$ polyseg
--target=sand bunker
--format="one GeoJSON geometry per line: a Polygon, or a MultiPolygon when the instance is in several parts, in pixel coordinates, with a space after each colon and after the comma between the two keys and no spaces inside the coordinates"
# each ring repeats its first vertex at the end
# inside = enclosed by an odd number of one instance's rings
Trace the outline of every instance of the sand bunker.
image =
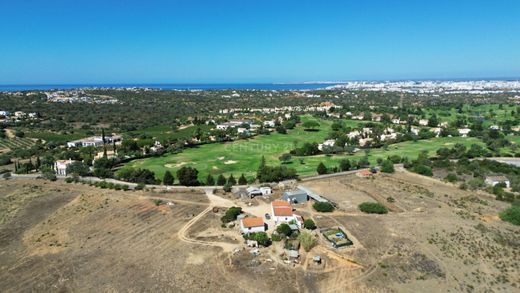
{"type": "Polygon", "coordinates": [[[235,164],[239,161],[230,160],[228,160],[223,163],[227,165],[231,164],[235,164]]]}
{"type": "Polygon", "coordinates": [[[175,168],[180,167],[188,163],[184,162],[179,162],[181,163],[173,164],[165,164],[164,167],[169,168],[175,168]]]}

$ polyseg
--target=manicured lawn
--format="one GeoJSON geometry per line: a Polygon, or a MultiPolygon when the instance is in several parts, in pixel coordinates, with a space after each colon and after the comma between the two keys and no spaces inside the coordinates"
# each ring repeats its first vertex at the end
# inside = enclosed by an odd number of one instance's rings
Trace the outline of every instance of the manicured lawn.
{"type": "Polygon", "coordinates": [[[465,116],[468,118],[473,118],[480,117],[485,118],[484,122],[484,126],[488,126],[511,119],[514,119],[514,117],[511,113],[512,109],[516,111],[517,106],[513,105],[505,105],[505,104],[501,106],[497,104],[489,104],[485,105],[471,106],[467,105],[463,106],[463,113],[458,113],[456,109],[452,108],[448,110],[436,109],[425,109],[429,116],[435,113],[441,122],[445,121],[452,122],[456,120],[457,116],[465,116]]]}
{"type": "MultiPolygon", "coordinates": [[[[246,140],[239,140],[227,143],[218,143],[203,145],[185,150],[181,153],[176,155],[165,155],[165,156],[134,161],[128,164],[131,166],[149,169],[157,174],[158,178],[161,178],[166,170],[176,171],[182,166],[192,166],[197,168],[201,179],[206,177],[208,173],[215,175],[224,174],[228,176],[233,173],[236,178],[242,173],[251,178],[255,176],[262,155],[264,155],[268,164],[280,164],[278,158],[281,154],[289,152],[296,145],[300,145],[305,142],[322,142],[329,133],[331,121],[319,120],[320,125],[319,131],[305,131],[300,126],[290,131],[285,135],[274,132],[269,135],[262,135],[246,140]]],[[[308,116],[303,116],[302,121],[314,119],[308,116]]]]}
{"type": "MultiPolygon", "coordinates": [[[[368,155],[368,159],[372,165],[376,164],[378,158],[385,159],[389,156],[397,155],[403,157],[407,157],[414,160],[423,150],[428,152],[429,156],[434,156],[438,148],[445,147],[452,147],[457,143],[462,143],[468,147],[472,144],[477,144],[484,145],[482,141],[476,138],[447,137],[445,138],[437,138],[426,140],[420,140],[416,142],[411,141],[390,145],[386,151],[382,148],[375,149],[371,149],[368,155]]],[[[303,157],[305,165],[294,159],[292,164],[301,176],[312,175],[317,175],[316,169],[319,163],[322,162],[329,168],[339,165],[339,160],[346,159],[357,161],[365,156],[365,152],[362,150],[353,155],[337,155],[331,156],[321,155],[309,157],[303,157]]]]}
{"type": "MultiPolygon", "coordinates": [[[[166,169],[175,172],[182,166],[191,166],[199,169],[199,178],[204,180],[208,173],[216,177],[221,173],[228,177],[231,173],[237,178],[242,172],[249,178],[254,178],[262,155],[270,165],[280,165],[279,156],[290,151],[296,145],[300,145],[305,142],[322,142],[327,136],[330,131],[330,121],[319,120],[320,126],[319,131],[309,132],[304,130],[300,127],[290,131],[285,135],[274,133],[270,135],[263,135],[246,140],[238,140],[233,142],[209,144],[185,150],[181,154],[167,155],[130,162],[128,166],[148,169],[156,173],[158,178],[162,178],[166,169]]],[[[370,163],[375,164],[377,158],[385,158],[392,155],[406,156],[414,159],[423,150],[428,151],[430,155],[434,155],[437,149],[444,146],[451,147],[458,142],[469,146],[474,143],[483,144],[479,139],[471,138],[454,137],[452,138],[438,138],[413,142],[407,142],[390,145],[387,151],[380,149],[372,149],[369,154],[370,163]]],[[[318,163],[323,162],[329,167],[337,166],[340,160],[346,158],[357,161],[365,155],[364,150],[352,155],[337,155],[331,156],[321,155],[309,157],[294,157],[286,166],[296,169],[301,176],[317,174],[316,170],[318,163]],[[303,159],[303,165],[299,160],[303,159]]],[[[314,118],[303,116],[302,121],[314,118]]]]}

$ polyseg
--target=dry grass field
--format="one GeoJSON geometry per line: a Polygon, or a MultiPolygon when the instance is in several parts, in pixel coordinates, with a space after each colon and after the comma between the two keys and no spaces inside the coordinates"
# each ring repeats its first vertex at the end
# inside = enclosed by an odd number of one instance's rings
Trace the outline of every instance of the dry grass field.
{"type": "MultiPolygon", "coordinates": [[[[229,292],[512,292],[519,290],[520,280],[518,255],[520,251],[520,228],[498,220],[497,213],[507,206],[486,195],[464,191],[442,182],[405,172],[398,172],[392,175],[379,175],[371,180],[352,176],[307,182],[303,184],[337,203],[340,207],[332,214],[315,213],[309,205],[297,205],[296,210],[305,217],[312,217],[320,228],[341,227],[355,243],[349,248],[333,249],[321,236],[317,246],[307,253],[301,249],[301,262],[295,265],[284,260],[282,243],[276,242],[268,248],[261,248],[259,257],[251,255],[237,230],[219,226],[223,209],[214,210],[211,206],[220,206],[232,201],[232,197],[224,198],[196,192],[142,191],[127,192],[99,189],[84,185],[36,180],[18,180],[0,181],[0,292],[42,291],[49,292],[118,292],[122,291],[187,292],[198,291],[229,292]],[[387,215],[366,215],[357,210],[358,203],[379,200],[391,210],[387,215]],[[314,255],[320,255],[324,261],[320,266],[311,262],[314,255]],[[156,205],[158,200],[172,204],[156,205]],[[390,196],[396,201],[387,202],[390,196]]],[[[255,212],[265,201],[255,199],[251,205],[235,200],[235,204],[255,212]]]]}

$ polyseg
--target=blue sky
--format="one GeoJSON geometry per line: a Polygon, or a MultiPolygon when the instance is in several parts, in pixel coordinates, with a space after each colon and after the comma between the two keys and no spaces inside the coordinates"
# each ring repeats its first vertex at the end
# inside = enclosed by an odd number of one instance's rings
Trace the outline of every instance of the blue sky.
{"type": "Polygon", "coordinates": [[[442,78],[520,77],[520,0],[342,0],[317,1],[225,0],[146,1],[74,0],[20,1],[0,0],[0,84],[91,83],[157,83],[292,82],[324,80],[442,78]]]}

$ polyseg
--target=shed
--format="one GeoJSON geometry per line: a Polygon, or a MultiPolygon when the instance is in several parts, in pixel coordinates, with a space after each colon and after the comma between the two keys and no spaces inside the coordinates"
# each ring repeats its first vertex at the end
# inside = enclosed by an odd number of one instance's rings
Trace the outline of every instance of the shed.
{"type": "Polygon", "coordinates": [[[308,200],[308,195],[305,191],[299,190],[294,190],[292,191],[287,191],[283,193],[281,199],[286,201],[290,201],[292,203],[300,203],[307,202],[308,200]]]}
{"type": "Polygon", "coordinates": [[[311,190],[302,186],[298,186],[298,189],[307,194],[309,198],[310,198],[317,202],[328,202],[330,201],[323,197],[311,190]]]}
{"type": "Polygon", "coordinates": [[[288,250],[288,254],[287,254],[289,258],[298,258],[299,256],[299,252],[295,250],[288,250]]]}

